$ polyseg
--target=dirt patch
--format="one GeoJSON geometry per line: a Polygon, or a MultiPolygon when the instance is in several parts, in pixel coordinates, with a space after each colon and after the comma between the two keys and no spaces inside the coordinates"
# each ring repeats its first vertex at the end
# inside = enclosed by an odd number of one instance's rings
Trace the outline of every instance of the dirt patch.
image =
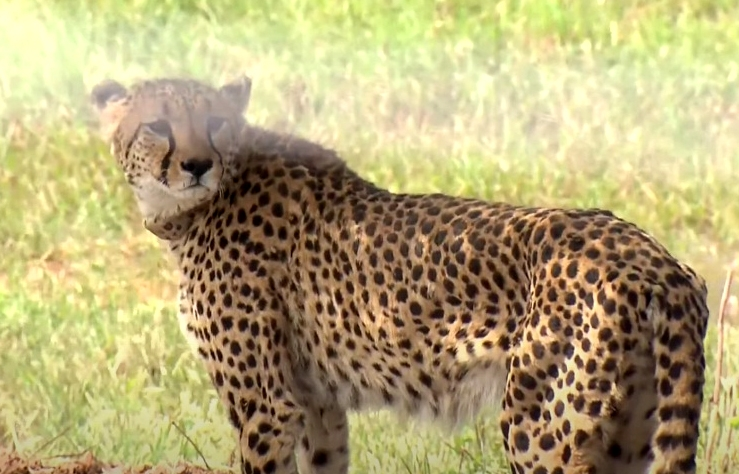
{"type": "Polygon", "coordinates": [[[101,462],[93,457],[89,452],[83,454],[71,456],[42,458],[42,457],[35,458],[24,456],[16,451],[0,448],[0,474],[234,474],[234,471],[220,470],[209,470],[195,465],[184,463],[178,463],[174,465],[145,465],[133,467],[124,466],[101,462]]]}

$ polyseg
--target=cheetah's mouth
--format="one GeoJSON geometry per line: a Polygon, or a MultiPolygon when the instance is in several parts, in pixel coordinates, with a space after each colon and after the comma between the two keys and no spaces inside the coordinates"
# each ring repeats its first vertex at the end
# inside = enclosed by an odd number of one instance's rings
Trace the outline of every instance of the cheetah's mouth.
{"type": "Polygon", "coordinates": [[[196,177],[183,177],[186,179],[181,179],[160,183],[166,188],[168,192],[176,197],[185,199],[196,198],[200,198],[205,195],[213,193],[218,190],[221,180],[219,173],[209,172],[202,176],[196,177]]]}
{"type": "Polygon", "coordinates": [[[216,187],[215,182],[210,176],[204,177],[196,178],[189,180],[189,182],[182,183],[182,186],[176,191],[186,193],[208,191],[213,191],[216,187]]]}
{"type": "Polygon", "coordinates": [[[184,186],[177,190],[177,193],[188,195],[201,194],[214,191],[214,188],[204,183],[200,182],[196,182],[184,186]]]}

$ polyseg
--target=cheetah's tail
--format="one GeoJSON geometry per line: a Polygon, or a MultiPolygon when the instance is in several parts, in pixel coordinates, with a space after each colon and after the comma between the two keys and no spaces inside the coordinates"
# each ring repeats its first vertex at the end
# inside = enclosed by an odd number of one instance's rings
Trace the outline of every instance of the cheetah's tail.
{"type": "Polygon", "coordinates": [[[655,383],[657,394],[657,405],[655,414],[658,424],[651,443],[653,461],[649,474],[694,474],[696,470],[697,447],[699,434],[699,424],[703,395],[705,360],[704,356],[703,339],[708,312],[703,299],[685,298],[681,305],[668,305],[664,287],[654,285],[647,294],[651,294],[646,312],[654,327],[655,383]]]}

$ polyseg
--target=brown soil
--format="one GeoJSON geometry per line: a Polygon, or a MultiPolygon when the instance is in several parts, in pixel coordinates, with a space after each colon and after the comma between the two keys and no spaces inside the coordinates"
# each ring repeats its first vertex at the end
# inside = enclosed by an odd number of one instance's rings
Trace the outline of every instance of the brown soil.
{"type": "Polygon", "coordinates": [[[220,470],[209,470],[195,465],[184,463],[179,463],[175,465],[147,465],[132,467],[123,466],[105,463],[95,459],[89,452],[83,454],[70,456],[45,458],[39,457],[35,458],[22,455],[15,451],[0,447],[0,474],[234,474],[234,471],[220,470]]]}

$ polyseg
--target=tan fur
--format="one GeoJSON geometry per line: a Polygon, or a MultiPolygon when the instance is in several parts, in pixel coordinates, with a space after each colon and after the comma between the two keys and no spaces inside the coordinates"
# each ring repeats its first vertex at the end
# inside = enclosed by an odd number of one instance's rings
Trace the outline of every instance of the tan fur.
{"type": "MultiPolygon", "coordinates": [[[[309,141],[243,125],[240,118],[248,99],[223,116],[241,132],[225,136],[210,156],[218,163],[205,191],[195,197],[168,190],[151,178],[160,174],[168,154],[170,167],[207,152],[206,118],[223,106],[223,93],[194,81],[151,81],[108,104],[105,93],[94,94],[118,161],[138,197],[149,230],[167,241],[181,271],[180,304],[182,327],[207,368],[238,435],[243,473],[347,474],[349,467],[347,411],[389,407],[399,414],[454,427],[472,420],[486,406],[498,407],[505,450],[513,473],[549,474],[690,474],[694,473],[705,364],[703,342],[708,316],[705,281],[641,229],[601,209],[529,208],[442,195],[394,194],[360,178],[333,152],[309,141]],[[178,156],[160,141],[133,136],[141,122],[168,119],[178,156]]],[[[186,176],[169,182],[175,189],[186,176]]]]}

